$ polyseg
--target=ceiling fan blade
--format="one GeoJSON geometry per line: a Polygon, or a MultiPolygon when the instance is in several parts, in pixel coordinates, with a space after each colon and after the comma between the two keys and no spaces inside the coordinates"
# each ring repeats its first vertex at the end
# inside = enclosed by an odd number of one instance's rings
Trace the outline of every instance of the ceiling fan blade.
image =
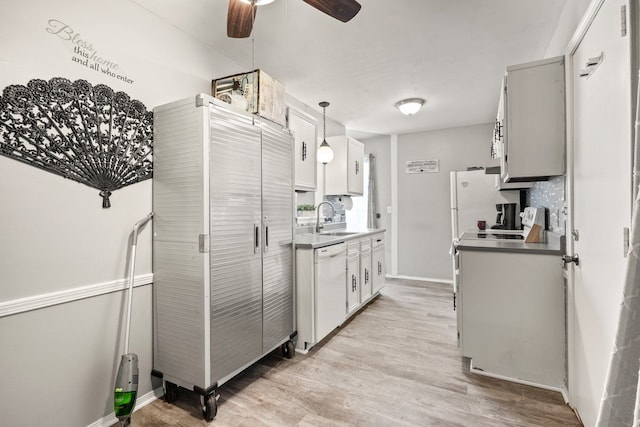
{"type": "Polygon", "coordinates": [[[257,6],[245,3],[240,0],[229,0],[227,23],[227,36],[233,38],[246,38],[250,36],[255,18],[257,6]]]}
{"type": "Polygon", "coordinates": [[[355,0],[302,0],[305,2],[315,8],[343,22],[347,22],[355,16],[361,10],[361,5],[355,0]]]}

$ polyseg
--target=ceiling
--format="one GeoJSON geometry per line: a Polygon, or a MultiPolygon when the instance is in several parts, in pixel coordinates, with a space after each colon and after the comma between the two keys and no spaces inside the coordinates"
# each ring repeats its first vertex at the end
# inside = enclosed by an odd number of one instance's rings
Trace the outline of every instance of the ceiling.
{"type": "Polygon", "coordinates": [[[343,124],[350,134],[399,134],[492,122],[495,118],[502,76],[506,66],[543,58],[553,36],[566,0],[360,0],[362,10],[348,24],[337,21],[299,0],[278,0],[258,8],[252,39],[229,39],[226,35],[227,0],[133,0],[139,5],[211,47],[238,64],[240,73],[258,67],[284,84],[287,94],[318,111],[318,101],[330,101],[327,116],[343,124]],[[427,100],[422,110],[414,116],[403,116],[394,107],[395,102],[408,97],[421,97],[427,100]]]}

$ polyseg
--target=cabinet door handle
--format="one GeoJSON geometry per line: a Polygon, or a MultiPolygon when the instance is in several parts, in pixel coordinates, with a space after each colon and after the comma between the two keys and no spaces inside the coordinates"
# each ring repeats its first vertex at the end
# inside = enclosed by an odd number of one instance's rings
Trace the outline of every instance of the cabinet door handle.
{"type": "Polygon", "coordinates": [[[355,163],[355,172],[357,176],[359,173],[359,161],[356,160],[355,163]]]}
{"type": "Polygon", "coordinates": [[[380,261],[378,263],[378,275],[381,275],[382,269],[382,265],[380,261]]]}
{"type": "Polygon", "coordinates": [[[355,292],[357,289],[357,279],[355,275],[352,275],[352,292],[355,292]]]}
{"type": "Polygon", "coordinates": [[[265,224],[265,245],[264,252],[268,252],[269,246],[269,228],[268,224],[265,224]]]}
{"type": "Polygon", "coordinates": [[[259,244],[260,228],[258,224],[254,224],[254,253],[258,253],[259,249],[259,244]]]}
{"type": "Polygon", "coordinates": [[[365,284],[368,284],[369,278],[369,274],[368,269],[365,268],[365,275],[364,273],[365,280],[365,284]]]}
{"type": "Polygon", "coordinates": [[[306,160],[307,156],[307,146],[306,142],[303,141],[302,143],[301,156],[301,160],[304,161],[306,160]]]}

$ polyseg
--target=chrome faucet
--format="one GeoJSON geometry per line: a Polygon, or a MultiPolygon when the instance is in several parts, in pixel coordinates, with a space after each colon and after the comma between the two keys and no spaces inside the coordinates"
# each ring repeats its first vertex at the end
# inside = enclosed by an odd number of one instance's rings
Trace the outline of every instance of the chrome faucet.
{"type": "Polygon", "coordinates": [[[316,227],[315,230],[316,233],[319,233],[321,228],[323,228],[323,226],[320,222],[320,217],[321,207],[323,204],[327,204],[331,207],[332,211],[332,216],[336,216],[336,212],[334,207],[331,202],[326,201],[322,201],[324,202],[319,203],[316,209],[317,209],[316,227]]]}

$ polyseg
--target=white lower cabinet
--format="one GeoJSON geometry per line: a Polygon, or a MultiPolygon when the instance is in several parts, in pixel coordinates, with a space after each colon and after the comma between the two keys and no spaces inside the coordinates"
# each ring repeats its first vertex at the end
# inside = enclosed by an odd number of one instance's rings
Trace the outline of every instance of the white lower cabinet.
{"type": "Polygon", "coordinates": [[[371,238],[365,238],[360,241],[360,303],[365,303],[372,295],[372,269],[371,238]]]}
{"type": "Polygon", "coordinates": [[[384,233],[372,236],[372,293],[375,294],[379,292],[384,285],[386,272],[385,265],[384,233]]]}
{"type": "Polygon", "coordinates": [[[351,238],[346,241],[315,248],[300,247],[296,248],[296,313],[298,338],[296,350],[305,353],[373,299],[384,285],[384,232],[376,233],[360,238],[351,238]]]}
{"type": "Polygon", "coordinates": [[[360,305],[360,260],[359,256],[360,248],[360,242],[355,242],[347,244],[347,256],[346,263],[347,275],[346,285],[347,305],[346,314],[347,316],[355,312],[360,305]]]}
{"type": "Polygon", "coordinates": [[[565,355],[565,293],[562,267],[559,255],[517,253],[467,250],[459,250],[458,314],[460,341],[462,355],[471,358],[472,367],[487,373],[510,379],[562,389],[566,386],[565,355]]]}

